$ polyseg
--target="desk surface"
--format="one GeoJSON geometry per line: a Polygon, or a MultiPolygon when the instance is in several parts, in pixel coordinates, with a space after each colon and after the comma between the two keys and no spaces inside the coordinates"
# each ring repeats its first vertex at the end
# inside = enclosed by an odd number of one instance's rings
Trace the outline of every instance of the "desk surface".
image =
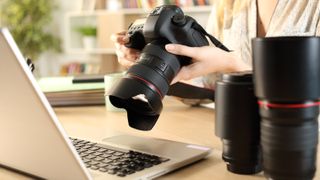
{"type": "MultiPolygon", "coordinates": [[[[127,120],[125,112],[107,112],[105,108],[101,106],[97,107],[77,107],[55,108],[58,117],[69,136],[96,141],[98,142],[104,138],[124,133],[129,134],[155,137],[160,138],[191,143],[212,147],[214,152],[206,159],[163,176],[161,179],[200,179],[231,180],[235,179],[242,180],[265,179],[262,173],[252,176],[234,174],[227,171],[225,163],[221,158],[221,140],[214,135],[214,110],[200,107],[190,107],[183,104],[174,99],[166,98],[163,111],[156,125],[151,131],[145,132],[139,131],[128,127],[127,120]]],[[[0,179],[26,179],[25,177],[4,169],[0,169],[0,179]]],[[[318,153],[317,167],[320,168],[320,153],[318,153]]],[[[320,172],[317,171],[315,179],[320,179],[320,172]]]]}

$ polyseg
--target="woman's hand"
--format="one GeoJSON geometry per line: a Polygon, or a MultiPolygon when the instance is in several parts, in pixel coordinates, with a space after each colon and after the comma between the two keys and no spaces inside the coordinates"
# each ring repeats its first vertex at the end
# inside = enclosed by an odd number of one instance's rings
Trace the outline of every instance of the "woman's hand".
{"type": "Polygon", "coordinates": [[[133,65],[139,57],[140,55],[140,51],[135,49],[128,48],[124,45],[129,42],[129,38],[130,37],[126,36],[126,31],[114,34],[111,35],[111,40],[114,42],[116,50],[116,53],[118,60],[119,63],[127,68],[133,65]]]}
{"type": "Polygon", "coordinates": [[[250,70],[252,68],[246,64],[238,58],[231,52],[227,52],[216,47],[211,46],[195,47],[190,47],[182,45],[174,44],[169,44],[165,46],[167,51],[173,54],[191,57],[193,62],[193,63],[187,66],[182,67],[177,76],[173,79],[172,84],[181,80],[189,80],[193,78],[212,73],[217,72],[229,72],[250,70]]]}

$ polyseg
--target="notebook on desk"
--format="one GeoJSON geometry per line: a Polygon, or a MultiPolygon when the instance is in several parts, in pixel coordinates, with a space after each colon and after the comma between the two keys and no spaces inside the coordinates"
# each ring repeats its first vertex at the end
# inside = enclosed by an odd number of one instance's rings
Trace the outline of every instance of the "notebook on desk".
{"type": "Polygon", "coordinates": [[[37,80],[38,83],[42,91],[43,91],[51,106],[57,107],[66,106],[76,106],[101,105],[105,105],[105,91],[104,86],[105,88],[104,82],[91,82],[73,83],[74,77],[70,76],[68,77],[43,77],[37,80]]]}
{"type": "Polygon", "coordinates": [[[7,29],[0,29],[0,80],[1,84],[0,103],[0,164],[5,167],[11,168],[38,177],[50,179],[151,179],[206,157],[210,153],[210,148],[195,145],[159,139],[140,137],[136,137],[129,135],[123,135],[108,138],[102,142],[97,143],[75,138],[70,138],[65,132],[49,103],[39,87],[14,41],[7,29]]]}

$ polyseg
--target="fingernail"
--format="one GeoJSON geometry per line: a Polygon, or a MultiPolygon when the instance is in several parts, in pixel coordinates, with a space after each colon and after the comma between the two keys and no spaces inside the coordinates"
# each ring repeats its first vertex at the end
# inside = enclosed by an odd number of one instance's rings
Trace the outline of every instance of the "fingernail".
{"type": "Polygon", "coordinates": [[[174,51],[175,50],[175,46],[171,44],[168,44],[165,46],[166,50],[170,51],[174,51]]]}

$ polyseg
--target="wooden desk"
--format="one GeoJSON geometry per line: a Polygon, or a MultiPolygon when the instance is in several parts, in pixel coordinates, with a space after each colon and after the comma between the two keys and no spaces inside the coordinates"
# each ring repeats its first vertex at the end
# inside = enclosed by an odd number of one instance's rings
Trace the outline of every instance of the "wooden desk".
{"type": "MultiPolygon", "coordinates": [[[[155,137],[198,144],[213,148],[213,153],[206,159],[161,177],[160,179],[192,179],[196,180],[203,179],[226,180],[242,180],[265,179],[262,173],[252,176],[238,175],[231,173],[226,170],[226,165],[221,158],[221,140],[214,135],[214,110],[206,108],[196,107],[189,107],[174,99],[166,98],[163,111],[156,125],[151,131],[145,132],[136,130],[129,127],[127,123],[126,112],[107,112],[105,107],[83,107],[61,108],[55,108],[55,111],[65,129],[70,136],[95,141],[99,141],[106,137],[124,133],[138,135],[155,137]]],[[[25,179],[25,177],[15,174],[7,170],[0,169],[0,179],[25,179]]],[[[318,152],[317,168],[320,167],[320,157],[318,152]]],[[[318,170],[315,179],[320,179],[320,174],[318,170]]]]}

